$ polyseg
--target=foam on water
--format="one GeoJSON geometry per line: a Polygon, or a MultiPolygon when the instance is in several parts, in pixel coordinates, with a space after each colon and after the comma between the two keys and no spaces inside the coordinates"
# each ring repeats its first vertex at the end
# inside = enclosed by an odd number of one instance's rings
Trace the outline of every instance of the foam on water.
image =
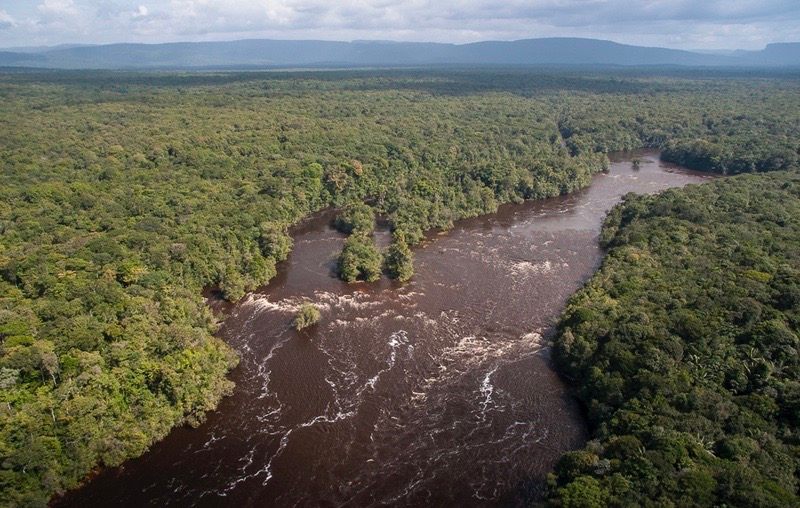
{"type": "Polygon", "coordinates": [[[549,273],[553,271],[553,264],[548,259],[542,262],[536,263],[524,260],[522,261],[510,262],[510,270],[514,277],[519,277],[523,276],[527,277],[545,274],[549,273]]]}

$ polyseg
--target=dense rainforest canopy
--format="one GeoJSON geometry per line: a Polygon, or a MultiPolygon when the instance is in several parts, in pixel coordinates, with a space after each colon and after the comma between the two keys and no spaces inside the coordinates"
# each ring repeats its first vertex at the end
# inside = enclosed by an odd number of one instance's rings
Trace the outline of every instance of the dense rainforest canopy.
{"type": "Polygon", "coordinates": [[[554,481],[554,503],[561,506],[797,506],[800,459],[800,205],[800,174],[795,171],[737,177],[649,196],[629,196],[608,215],[602,234],[603,242],[610,250],[600,271],[571,300],[561,322],[555,345],[556,362],[574,385],[588,412],[593,437],[583,450],[567,453],[560,461],[554,481]]]}
{"type": "Polygon", "coordinates": [[[425,230],[450,228],[454,220],[491,212],[501,203],[559,195],[586,186],[607,161],[603,152],[647,146],[667,148],[672,157],[698,168],[730,172],[781,169],[795,163],[798,155],[800,96],[794,77],[683,76],[525,71],[415,71],[173,74],[29,72],[0,74],[0,454],[0,505],[42,505],[54,494],[76,485],[93,467],[118,464],[143,452],[178,423],[198,423],[232,387],[224,375],[236,362],[236,354],[212,335],[216,324],[200,294],[204,287],[217,286],[230,301],[269,281],[292,248],[287,228],[314,211],[329,206],[346,207],[340,226],[354,235],[348,243],[356,278],[374,278],[381,268],[403,281],[412,275],[410,247],[422,240],[425,230]],[[369,215],[385,215],[393,230],[394,243],[382,257],[372,242],[369,215]]]}

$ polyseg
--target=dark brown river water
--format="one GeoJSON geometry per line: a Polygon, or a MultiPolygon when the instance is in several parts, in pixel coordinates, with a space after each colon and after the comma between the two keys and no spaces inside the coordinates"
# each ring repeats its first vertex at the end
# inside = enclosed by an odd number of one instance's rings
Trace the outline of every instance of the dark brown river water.
{"type": "Polygon", "coordinates": [[[329,227],[333,215],[325,213],[296,227],[294,251],[269,286],[232,307],[219,334],[241,354],[241,364],[230,374],[238,387],[199,429],[178,428],[142,457],[103,473],[56,504],[67,506],[399,506],[442,505],[473,506],[522,505],[543,495],[545,477],[563,451],[582,446],[586,433],[579,409],[550,365],[546,341],[567,299],[595,270],[603,255],[596,242],[604,215],[626,192],[649,193],[709,178],[659,162],[655,153],[647,153],[639,171],[622,155],[607,174],[597,175],[590,188],[569,196],[502,207],[497,214],[459,222],[451,232],[433,236],[416,251],[416,274],[410,283],[343,284],[331,274],[344,238],[329,227]],[[322,310],[321,323],[299,333],[290,328],[297,307],[308,300],[322,310]]]}

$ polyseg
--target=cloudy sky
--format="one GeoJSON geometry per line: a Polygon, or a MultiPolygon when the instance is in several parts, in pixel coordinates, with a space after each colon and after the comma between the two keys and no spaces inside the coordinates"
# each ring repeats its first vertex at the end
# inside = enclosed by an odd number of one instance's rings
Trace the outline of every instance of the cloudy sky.
{"type": "Polygon", "coordinates": [[[800,0],[408,0],[0,0],[0,47],[51,45],[65,43],[154,42],[242,39],[251,38],[352,40],[371,39],[417,41],[464,42],[556,36],[573,36],[603,38],[625,43],[692,49],[759,49],[769,42],[800,41],[800,0]]]}

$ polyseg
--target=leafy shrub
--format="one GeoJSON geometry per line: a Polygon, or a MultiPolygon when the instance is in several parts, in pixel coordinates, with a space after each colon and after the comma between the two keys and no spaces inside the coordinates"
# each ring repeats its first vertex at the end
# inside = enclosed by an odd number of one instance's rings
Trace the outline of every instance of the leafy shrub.
{"type": "Polygon", "coordinates": [[[294,328],[299,331],[315,324],[321,319],[321,314],[318,308],[312,304],[302,304],[293,321],[294,328]]]}

